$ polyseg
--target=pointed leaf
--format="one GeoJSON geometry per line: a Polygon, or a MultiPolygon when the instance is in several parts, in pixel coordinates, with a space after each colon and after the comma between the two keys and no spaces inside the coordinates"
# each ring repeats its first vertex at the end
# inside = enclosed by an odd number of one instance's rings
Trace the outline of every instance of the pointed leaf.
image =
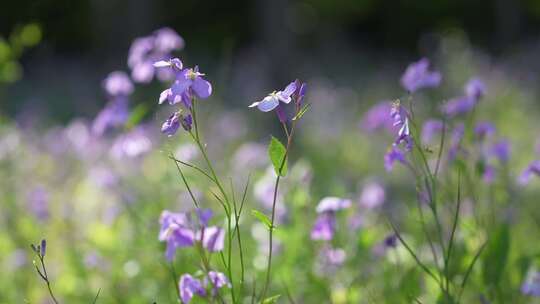
{"type": "Polygon", "coordinates": [[[286,149],[284,145],[276,138],[272,136],[270,144],[268,150],[269,156],[274,167],[276,174],[281,176],[285,176],[287,172],[287,163],[285,158],[286,154],[286,149]]]}
{"type": "Polygon", "coordinates": [[[280,295],[274,295],[276,296],[272,296],[265,299],[261,301],[261,304],[272,304],[277,303],[277,301],[280,297],[280,295]]]}
{"type": "Polygon", "coordinates": [[[257,210],[252,210],[252,212],[253,216],[254,216],[268,228],[266,229],[270,229],[272,228],[272,224],[270,219],[263,213],[257,210]]]}

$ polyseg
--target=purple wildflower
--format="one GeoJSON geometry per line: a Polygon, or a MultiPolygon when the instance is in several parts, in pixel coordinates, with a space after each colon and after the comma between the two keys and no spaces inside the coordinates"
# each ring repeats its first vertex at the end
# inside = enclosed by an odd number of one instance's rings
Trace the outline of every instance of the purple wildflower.
{"type": "Polygon", "coordinates": [[[536,160],[532,162],[531,162],[524,171],[523,171],[518,180],[519,185],[525,185],[529,183],[531,178],[533,175],[540,176],[540,160],[536,160]]]}
{"type": "Polygon", "coordinates": [[[198,295],[203,297],[206,296],[206,291],[203,286],[200,280],[194,278],[189,274],[185,274],[180,277],[179,285],[180,297],[183,303],[190,303],[194,295],[198,295]]]}
{"type": "Polygon", "coordinates": [[[177,131],[180,126],[180,121],[182,117],[181,113],[178,111],[176,112],[175,112],[163,123],[161,128],[161,132],[165,134],[169,137],[173,136],[177,131]]]}
{"type": "Polygon", "coordinates": [[[311,231],[311,240],[323,240],[328,241],[332,239],[334,235],[335,227],[336,223],[335,215],[332,213],[323,213],[318,216],[313,227],[311,231]]]}
{"type": "Polygon", "coordinates": [[[540,272],[536,271],[531,271],[527,276],[526,281],[522,284],[521,289],[522,294],[530,296],[539,297],[540,297],[540,272]]]}
{"type": "Polygon", "coordinates": [[[46,249],[47,243],[45,239],[42,239],[40,247],[40,254],[43,258],[44,257],[46,253],[46,249]]]}
{"type": "Polygon", "coordinates": [[[388,248],[395,248],[397,247],[397,243],[398,239],[396,235],[394,234],[392,234],[388,236],[383,240],[384,245],[388,248]]]}
{"type": "Polygon", "coordinates": [[[510,157],[510,144],[508,140],[501,140],[492,145],[492,146],[489,152],[490,155],[496,157],[500,162],[504,163],[508,162],[508,161],[510,157]]]}
{"type": "Polygon", "coordinates": [[[390,113],[390,117],[394,120],[393,126],[398,129],[397,136],[394,142],[394,145],[398,145],[405,142],[408,151],[412,146],[412,139],[410,135],[408,116],[408,114],[404,107],[402,107],[399,100],[392,104],[392,107],[390,113]]]}
{"type": "Polygon", "coordinates": [[[325,263],[335,266],[339,266],[343,264],[344,263],[346,258],[346,253],[344,249],[338,248],[337,248],[326,247],[321,250],[321,254],[323,259],[325,263]]]}
{"type": "Polygon", "coordinates": [[[394,126],[394,122],[392,117],[388,115],[392,110],[392,103],[388,101],[383,101],[376,104],[369,109],[364,115],[362,119],[361,125],[362,129],[368,132],[373,132],[379,129],[385,129],[393,134],[396,131],[394,126]]]}
{"type": "Polygon", "coordinates": [[[131,81],[126,73],[119,71],[114,71],[109,74],[103,81],[103,87],[109,96],[126,96],[130,95],[133,91],[134,87],[131,81]]]}
{"type": "Polygon", "coordinates": [[[385,170],[389,172],[393,170],[394,164],[397,161],[403,164],[406,164],[406,160],[405,155],[398,147],[394,146],[392,146],[385,155],[384,158],[384,162],[385,170]]]}
{"type": "Polygon", "coordinates": [[[391,234],[387,236],[381,241],[373,247],[373,253],[377,256],[382,256],[386,254],[388,250],[396,248],[398,244],[398,239],[396,234],[391,234]]]}
{"type": "Polygon", "coordinates": [[[442,112],[451,117],[470,112],[475,106],[479,100],[485,93],[486,89],[484,84],[478,78],[473,78],[467,82],[464,89],[465,95],[449,100],[446,104],[442,106],[442,112]]]}
{"type": "Polygon", "coordinates": [[[149,137],[148,130],[143,126],[139,126],[134,129],[128,132],[117,137],[114,142],[112,146],[110,151],[112,156],[118,159],[127,158],[135,158],[143,155],[150,151],[152,147],[152,142],[149,137]]]}
{"type": "Polygon", "coordinates": [[[485,184],[491,184],[494,182],[497,173],[495,167],[491,166],[493,165],[486,164],[484,168],[482,178],[485,184]]]}
{"type": "Polygon", "coordinates": [[[41,221],[46,221],[49,217],[49,195],[45,188],[38,186],[29,193],[28,198],[28,206],[30,210],[37,219],[41,221]]]}
{"type": "Polygon", "coordinates": [[[224,287],[231,287],[231,284],[228,279],[223,273],[214,271],[209,271],[208,274],[207,278],[205,278],[205,285],[211,284],[212,287],[214,292],[218,292],[216,291],[224,287]]]}
{"type": "Polygon", "coordinates": [[[94,120],[92,126],[92,132],[97,135],[103,135],[108,129],[121,126],[123,124],[127,121],[129,115],[128,104],[128,99],[124,96],[119,96],[109,102],[98,114],[94,120]]]}
{"type": "Polygon", "coordinates": [[[155,68],[153,65],[154,62],[171,58],[171,52],[184,48],[184,40],[175,32],[169,28],[163,28],[154,32],[152,35],[135,39],[130,48],[128,58],[128,65],[132,71],[131,75],[134,81],[140,83],[146,83],[151,82],[155,75],[162,81],[173,79],[175,74],[168,70],[163,70],[156,72],[155,68]]]}
{"type": "Polygon", "coordinates": [[[200,225],[203,227],[207,227],[209,222],[209,221],[213,215],[213,213],[211,209],[196,209],[197,216],[199,220],[200,225]]]}
{"type": "Polygon", "coordinates": [[[275,91],[271,93],[262,100],[257,102],[252,103],[249,107],[257,107],[260,111],[265,112],[269,112],[277,108],[280,104],[280,102],[288,104],[292,101],[292,96],[296,91],[297,87],[296,82],[292,82],[282,91],[275,91]]]}
{"type": "Polygon", "coordinates": [[[443,122],[439,120],[431,119],[425,122],[423,126],[421,135],[421,139],[424,144],[428,144],[432,141],[435,136],[443,130],[443,122]]]}
{"type": "Polygon", "coordinates": [[[478,100],[484,96],[487,90],[485,85],[481,79],[477,78],[473,78],[469,80],[465,86],[465,94],[470,97],[476,100],[478,100]]]}
{"type": "Polygon", "coordinates": [[[425,88],[430,88],[439,86],[442,78],[441,74],[438,72],[432,72],[428,71],[430,63],[428,59],[422,57],[422,59],[409,65],[406,70],[401,79],[401,84],[408,92],[413,93],[420,89],[425,88]]]}
{"type": "Polygon", "coordinates": [[[307,85],[306,83],[302,83],[299,85],[297,84],[301,82],[298,80],[296,80],[296,83],[297,89],[295,93],[296,98],[296,102],[299,108],[300,107],[301,107],[303,103],[303,100],[305,96],[307,89],[307,85]]]}
{"type": "Polygon", "coordinates": [[[316,208],[317,213],[334,212],[340,210],[349,208],[351,204],[351,201],[347,199],[344,199],[336,197],[324,197],[320,202],[316,208]]]}
{"type": "Polygon", "coordinates": [[[221,228],[215,226],[211,226],[203,229],[204,232],[202,236],[202,241],[203,247],[207,249],[209,252],[213,252],[222,251],[224,247],[224,243],[225,231],[221,228]]]}
{"type": "Polygon", "coordinates": [[[484,121],[476,124],[474,131],[475,135],[481,140],[494,134],[496,130],[495,126],[490,122],[486,121],[484,121]]]}
{"type": "Polygon", "coordinates": [[[192,246],[194,244],[195,236],[192,230],[188,228],[188,216],[184,213],[173,213],[166,210],[161,213],[160,222],[161,226],[159,236],[159,241],[167,241],[166,256],[169,261],[173,260],[177,249],[179,248],[192,246]]]}
{"type": "Polygon", "coordinates": [[[384,187],[380,184],[376,182],[370,182],[364,186],[360,195],[359,202],[361,206],[367,209],[372,209],[376,208],[380,206],[384,203],[386,197],[384,187]]]}

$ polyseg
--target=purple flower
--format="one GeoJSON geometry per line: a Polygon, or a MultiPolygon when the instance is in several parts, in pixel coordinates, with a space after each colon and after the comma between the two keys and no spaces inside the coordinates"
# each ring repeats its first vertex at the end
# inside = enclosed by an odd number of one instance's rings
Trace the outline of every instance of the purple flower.
{"type": "Polygon", "coordinates": [[[383,240],[383,244],[388,248],[395,248],[397,247],[397,243],[398,239],[396,235],[394,234],[392,234],[388,236],[383,240]]]}
{"type": "Polygon", "coordinates": [[[374,182],[370,182],[364,186],[360,195],[360,200],[359,198],[360,205],[367,209],[372,209],[376,208],[380,206],[384,203],[386,197],[384,187],[378,183],[374,182]]]}
{"type": "Polygon", "coordinates": [[[173,79],[175,74],[168,70],[163,70],[156,72],[153,63],[157,61],[171,59],[171,52],[177,50],[184,48],[184,40],[175,32],[169,28],[163,28],[154,32],[152,35],[135,39],[130,48],[128,58],[128,65],[132,71],[131,75],[134,81],[140,83],[146,83],[151,82],[155,75],[162,81],[173,79]]]}
{"type": "Polygon", "coordinates": [[[361,127],[368,132],[372,132],[383,128],[387,130],[392,133],[396,132],[394,125],[394,121],[392,117],[388,115],[392,110],[392,103],[388,101],[383,101],[376,104],[369,109],[364,115],[362,119],[361,127]]]}
{"type": "Polygon", "coordinates": [[[210,226],[212,227],[207,227],[202,229],[199,233],[197,239],[202,239],[202,243],[204,248],[206,248],[209,252],[213,252],[222,251],[224,247],[224,243],[225,231],[221,228],[214,226],[210,226]]]}
{"type": "Polygon", "coordinates": [[[161,132],[165,134],[169,137],[173,136],[177,131],[180,126],[180,121],[182,117],[181,113],[178,111],[176,112],[175,112],[163,123],[161,128],[161,132]]]}
{"type": "Polygon", "coordinates": [[[476,100],[468,96],[463,96],[455,98],[450,100],[442,106],[442,112],[451,117],[470,112],[476,104],[476,100]]]}
{"type": "Polygon", "coordinates": [[[144,126],[139,126],[134,129],[128,132],[117,137],[114,142],[111,148],[111,152],[112,156],[118,159],[126,158],[135,158],[143,155],[150,151],[152,147],[152,143],[149,136],[148,131],[144,126]]]}
{"type": "Polygon", "coordinates": [[[485,84],[478,78],[473,78],[469,80],[465,86],[465,94],[470,97],[476,100],[478,100],[484,96],[487,90],[485,84]]]}
{"type": "Polygon", "coordinates": [[[439,120],[430,119],[425,122],[423,126],[421,135],[421,139],[424,144],[428,144],[432,141],[435,136],[443,130],[443,122],[439,120]]]}
{"type": "Polygon", "coordinates": [[[401,84],[408,92],[413,93],[422,88],[428,88],[435,87],[439,86],[442,78],[440,72],[432,72],[428,71],[429,67],[429,59],[423,58],[417,62],[410,64],[407,68],[401,79],[401,84]]]}
{"type": "Polygon", "coordinates": [[[410,136],[409,124],[408,119],[408,114],[404,107],[402,107],[399,100],[392,104],[392,107],[390,113],[390,117],[394,120],[393,126],[398,128],[397,137],[395,140],[394,145],[398,145],[402,143],[405,143],[408,150],[412,147],[412,139],[410,136]]]}
{"type": "Polygon", "coordinates": [[[447,114],[448,116],[452,117],[470,112],[475,106],[479,100],[484,95],[486,90],[485,86],[482,81],[476,78],[473,78],[466,83],[464,90],[466,95],[449,100],[442,108],[443,113],[447,114]]]}
{"type": "Polygon", "coordinates": [[[45,188],[38,186],[31,191],[28,196],[28,206],[30,210],[37,219],[41,221],[46,221],[49,217],[49,195],[45,188]]]}
{"type": "Polygon", "coordinates": [[[205,285],[211,284],[212,287],[215,293],[217,290],[225,287],[231,287],[231,285],[227,277],[223,273],[214,271],[210,271],[208,272],[208,276],[209,277],[205,278],[205,285]]]}
{"type": "Polygon", "coordinates": [[[316,208],[316,212],[320,214],[320,213],[331,212],[336,212],[336,211],[349,208],[351,204],[351,201],[347,199],[344,199],[336,197],[326,197],[321,200],[316,208]]]}
{"type": "Polygon", "coordinates": [[[531,178],[533,175],[540,176],[540,160],[535,160],[529,164],[527,168],[523,171],[518,180],[519,185],[525,185],[529,183],[531,178]]]}
{"type": "Polygon", "coordinates": [[[296,91],[297,87],[296,82],[292,82],[282,91],[275,91],[271,93],[262,100],[257,102],[252,103],[249,107],[257,107],[260,111],[265,112],[269,112],[277,108],[280,104],[280,102],[288,104],[292,101],[292,96],[296,91]]]}
{"type": "Polygon", "coordinates": [[[508,162],[508,161],[510,157],[510,144],[508,140],[501,140],[496,143],[492,145],[491,149],[489,151],[489,155],[496,157],[500,162],[504,163],[508,162]]]}
{"type": "Polygon", "coordinates": [[[171,229],[171,227],[182,226],[187,226],[188,222],[188,216],[184,213],[175,213],[165,210],[161,213],[159,222],[161,226],[158,239],[161,241],[165,241],[166,240],[171,229]]]}
{"type": "Polygon", "coordinates": [[[133,91],[134,87],[131,81],[126,73],[120,71],[116,71],[111,73],[103,80],[103,87],[109,96],[126,96],[130,95],[133,91]]]}
{"type": "Polygon", "coordinates": [[[169,229],[168,234],[166,238],[167,245],[166,252],[166,258],[170,261],[174,260],[175,255],[178,248],[190,247],[194,245],[195,236],[192,230],[188,228],[183,227],[179,225],[173,224],[169,229]]]}
{"type": "Polygon", "coordinates": [[[406,164],[406,160],[405,155],[398,147],[394,146],[392,146],[385,155],[384,158],[384,162],[385,170],[389,172],[393,170],[394,163],[397,161],[403,164],[406,164]]]}
{"type": "Polygon", "coordinates": [[[311,231],[311,240],[321,240],[328,241],[332,239],[334,235],[335,227],[336,223],[335,215],[332,213],[322,213],[317,218],[313,227],[311,231]]]}
{"type": "Polygon", "coordinates": [[[185,131],[190,131],[192,128],[193,121],[192,116],[191,114],[187,114],[189,115],[182,116],[180,122],[182,126],[185,131]]]}
{"type": "Polygon", "coordinates": [[[44,257],[46,253],[46,249],[47,243],[45,239],[44,238],[41,242],[40,249],[40,254],[43,258],[44,257]]]}
{"type": "Polygon", "coordinates": [[[296,92],[294,93],[296,97],[296,102],[299,108],[300,107],[301,107],[303,103],[303,100],[305,96],[307,89],[307,85],[306,83],[302,83],[299,85],[297,85],[301,82],[298,80],[296,80],[296,84],[297,88],[296,92]]]}
{"type": "Polygon", "coordinates": [[[183,303],[190,303],[194,295],[198,295],[203,297],[206,296],[206,291],[203,286],[200,280],[194,278],[189,274],[185,274],[180,277],[179,285],[180,297],[183,303]]]}
{"type": "Polygon", "coordinates": [[[482,177],[484,183],[488,184],[492,184],[494,181],[496,177],[496,168],[491,165],[487,164],[486,166],[485,164],[484,171],[482,177]]]}
{"type": "Polygon", "coordinates": [[[94,120],[92,126],[92,132],[97,135],[103,135],[108,129],[121,126],[126,122],[129,116],[128,103],[128,99],[124,96],[118,96],[107,104],[104,109],[100,111],[94,120]]]}
{"type": "Polygon", "coordinates": [[[482,140],[485,138],[490,136],[495,133],[496,129],[494,125],[491,122],[485,121],[476,124],[474,131],[475,135],[482,140]]]}
{"type": "Polygon", "coordinates": [[[339,248],[336,248],[326,247],[321,250],[321,254],[323,258],[324,262],[334,266],[338,266],[342,265],[345,261],[346,257],[346,253],[343,249],[339,248]]]}
{"type": "Polygon", "coordinates": [[[535,271],[531,271],[527,276],[526,281],[522,284],[521,289],[522,294],[530,296],[539,297],[540,297],[540,272],[535,271]]]}
{"type": "Polygon", "coordinates": [[[199,220],[200,225],[203,227],[207,227],[209,222],[209,221],[213,215],[213,213],[211,209],[196,209],[197,216],[199,220]]]}
{"type": "Polygon", "coordinates": [[[382,256],[386,254],[388,250],[396,248],[398,244],[398,239],[396,234],[391,234],[387,236],[381,241],[373,247],[373,253],[377,256],[382,256]]]}
{"type": "Polygon", "coordinates": [[[182,64],[180,60],[176,58],[166,61],[159,61],[153,64],[157,67],[162,68],[169,68],[173,70],[176,76],[176,78],[171,87],[160,94],[159,102],[160,104],[167,100],[171,104],[182,102],[186,108],[191,108],[191,101],[192,95],[200,99],[207,99],[212,93],[212,87],[210,83],[202,77],[204,74],[199,72],[199,67],[182,69],[182,64]]]}

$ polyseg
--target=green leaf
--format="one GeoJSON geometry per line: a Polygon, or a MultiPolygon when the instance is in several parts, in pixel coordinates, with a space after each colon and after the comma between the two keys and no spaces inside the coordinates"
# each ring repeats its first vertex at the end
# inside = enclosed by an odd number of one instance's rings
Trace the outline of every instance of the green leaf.
{"type": "Polygon", "coordinates": [[[254,216],[267,227],[268,230],[272,229],[272,224],[270,219],[263,213],[257,210],[252,210],[252,212],[253,216],[254,216]]]}
{"type": "Polygon", "coordinates": [[[130,114],[126,123],[126,128],[130,129],[136,126],[144,117],[148,112],[148,108],[149,107],[144,104],[139,104],[134,108],[130,114]]]}
{"type": "Polygon", "coordinates": [[[286,154],[286,149],[284,145],[276,138],[272,136],[270,144],[268,150],[268,152],[276,173],[281,176],[285,176],[287,172],[287,163],[285,158],[286,154]]]}
{"type": "Polygon", "coordinates": [[[261,304],[270,304],[277,303],[277,301],[280,297],[280,295],[274,295],[276,296],[272,296],[265,299],[261,301],[261,304]]]}
{"type": "Polygon", "coordinates": [[[506,266],[509,253],[510,237],[509,227],[506,223],[497,228],[491,237],[487,246],[483,261],[483,280],[486,285],[497,286],[506,266]]]}
{"type": "Polygon", "coordinates": [[[293,118],[292,120],[294,121],[300,119],[307,111],[310,107],[310,104],[308,103],[304,105],[300,110],[293,118]]]}

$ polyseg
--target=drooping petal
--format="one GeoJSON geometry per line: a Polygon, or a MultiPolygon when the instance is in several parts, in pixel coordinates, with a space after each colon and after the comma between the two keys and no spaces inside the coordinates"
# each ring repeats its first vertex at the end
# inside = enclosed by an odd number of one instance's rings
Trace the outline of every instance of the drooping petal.
{"type": "Polygon", "coordinates": [[[207,249],[208,251],[213,252],[222,251],[224,247],[224,241],[225,233],[223,229],[215,226],[211,226],[204,229],[204,233],[202,243],[203,243],[203,247],[207,249]]]}
{"type": "Polygon", "coordinates": [[[196,77],[191,86],[193,90],[195,95],[199,98],[204,99],[208,98],[212,93],[212,87],[210,83],[201,77],[196,77]]]}
{"type": "Polygon", "coordinates": [[[173,95],[170,88],[161,92],[160,95],[158,104],[162,104],[164,101],[169,99],[169,96],[173,95]]]}
{"type": "Polygon", "coordinates": [[[170,67],[171,65],[171,61],[161,60],[160,61],[154,62],[153,65],[154,67],[159,68],[166,67],[170,67]]]}
{"type": "Polygon", "coordinates": [[[272,95],[270,95],[266,97],[261,101],[259,102],[257,106],[260,111],[264,112],[268,112],[273,110],[279,105],[279,101],[278,98],[272,95]]]}

